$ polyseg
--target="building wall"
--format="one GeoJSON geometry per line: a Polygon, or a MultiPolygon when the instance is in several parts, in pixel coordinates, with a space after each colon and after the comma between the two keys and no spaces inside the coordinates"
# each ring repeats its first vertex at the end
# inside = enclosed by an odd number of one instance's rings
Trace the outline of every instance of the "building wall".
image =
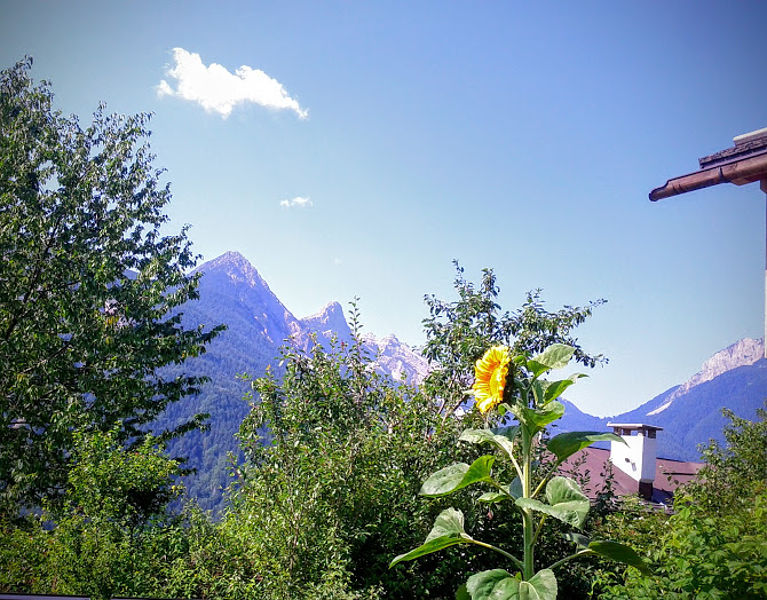
{"type": "Polygon", "coordinates": [[[618,468],[637,481],[646,481],[650,482],[654,481],[656,467],[655,462],[657,447],[657,439],[646,437],[642,435],[621,435],[622,439],[626,442],[626,445],[611,441],[611,448],[610,461],[618,468]]]}

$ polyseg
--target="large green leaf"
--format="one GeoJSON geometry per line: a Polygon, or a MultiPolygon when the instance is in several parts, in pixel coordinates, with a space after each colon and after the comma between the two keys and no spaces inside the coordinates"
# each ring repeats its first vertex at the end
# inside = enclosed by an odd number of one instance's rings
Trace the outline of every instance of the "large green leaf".
{"type": "Polygon", "coordinates": [[[636,568],[645,574],[650,575],[651,571],[648,566],[638,554],[630,547],[620,543],[612,541],[606,541],[594,540],[589,543],[587,548],[599,555],[610,559],[636,568]]]}
{"type": "Polygon", "coordinates": [[[547,425],[563,416],[565,409],[564,405],[557,401],[552,401],[547,403],[539,408],[528,408],[523,406],[517,405],[513,408],[515,415],[525,428],[531,437],[541,430],[547,425]]]}
{"type": "Polygon", "coordinates": [[[581,378],[588,377],[588,375],[579,373],[575,373],[566,379],[549,382],[546,382],[545,390],[542,398],[540,402],[544,403],[555,400],[561,396],[563,392],[581,378]]]}
{"type": "Polygon", "coordinates": [[[557,401],[552,401],[545,404],[541,407],[537,409],[525,409],[526,422],[541,428],[560,418],[564,415],[565,408],[563,404],[557,401]]]}
{"type": "Polygon", "coordinates": [[[562,461],[579,451],[598,441],[614,441],[626,443],[621,437],[613,433],[605,432],[586,431],[582,432],[568,432],[559,434],[549,440],[547,447],[549,451],[556,455],[559,460],[562,461]]]}
{"type": "Polygon", "coordinates": [[[492,569],[472,575],[467,581],[466,586],[472,600],[504,600],[519,597],[519,589],[520,579],[514,577],[504,569],[492,569]]]}
{"type": "Polygon", "coordinates": [[[440,513],[435,520],[434,524],[431,531],[427,536],[425,541],[428,542],[436,538],[446,536],[457,534],[465,534],[463,513],[459,509],[449,508],[440,513]]]}
{"type": "Polygon", "coordinates": [[[463,463],[457,463],[442,469],[430,476],[422,486],[419,493],[424,496],[433,497],[443,496],[463,488],[473,483],[490,480],[491,469],[496,457],[486,455],[477,459],[470,465],[463,463]]]}
{"type": "Polygon", "coordinates": [[[574,348],[563,344],[553,344],[541,353],[527,361],[527,367],[534,377],[538,377],[546,371],[565,367],[570,361],[574,352],[574,348]]]}
{"type": "Polygon", "coordinates": [[[572,507],[568,506],[552,506],[536,499],[526,498],[520,498],[515,501],[517,506],[523,509],[528,509],[547,514],[573,526],[580,527],[583,520],[580,516],[580,513],[572,507]]]}
{"type": "Polygon", "coordinates": [[[581,490],[577,483],[573,480],[566,477],[558,476],[551,479],[546,486],[546,497],[550,504],[557,505],[562,503],[575,501],[589,503],[587,496],[581,490]]]}
{"type": "Polygon", "coordinates": [[[436,519],[433,527],[426,539],[424,544],[404,554],[399,555],[393,559],[388,568],[390,568],[403,561],[409,561],[424,555],[429,554],[460,543],[470,543],[474,540],[464,531],[464,516],[460,510],[450,508],[441,512],[436,519]]]}
{"type": "Polygon", "coordinates": [[[530,580],[526,581],[521,580],[520,575],[512,576],[506,571],[502,569],[494,569],[475,574],[468,579],[466,585],[467,590],[472,600],[555,600],[557,593],[557,583],[554,573],[548,569],[544,569],[535,574],[530,580]]]}
{"type": "Polygon", "coordinates": [[[535,499],[527,498],[518,498],[516,502],[517,506],[545,513],[573,526],[580,528],[585,520],[590,506],[589,500],[573,480],[563,477],[555,477],[546,485],[546,496],[549,503],[544,503],[535,499]]]}
{"type": "Polygon", "coordinates": [[[520,600],[555,600],[557,595],[557,581],[554,573],[549,569],[542,569],[535,574],[529,581],[520,583],[520,600]]]}
{"type": "Polygon", "coordinates": [[[519,427],[514,426],[495,429],[468,429],[464,431],[459,438],[460,441],[464,441],[475,444],[489,443],[504,451],[510,456],[512,456],[514,439],[517,435],[519,431],[519,427]]]}

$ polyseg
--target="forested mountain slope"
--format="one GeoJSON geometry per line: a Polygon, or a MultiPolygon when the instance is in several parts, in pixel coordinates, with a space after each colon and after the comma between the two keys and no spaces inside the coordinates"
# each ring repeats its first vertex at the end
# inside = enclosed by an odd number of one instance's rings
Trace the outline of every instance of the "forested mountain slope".
{"type": "MultiPolygon", "coordinates": [[[[221,501],[221,488],[227,485],[228,452],[239,453],[235,434],[249,407],[242,397],[251,389],[248,382],[237,376],[244,374],[253,377],[262,377],[268,364],[279,375],[278,359],[281,346],[287,342],[306,351],[312,347],[314,337],[325,347],[335,334],[339,341],[348,342],[352,335],[339,302],[330,302],[318,313],[302,319],[295,317],[274,294],[255,268],[240,253],[228,252],[204,264],[195,271],[202,273],[199,286],[200,298],[183,306],[184,325],[211,328],[220,323],[227,324],[227,329],[210,344],[206,353],[173,368],[180,373],[207,375],[212,380],[204,385],[197,397],[183,406],[172,406],[158,421],[158,425],[183,422],[196,413],[209,413],[209,430],[195,431],[169,443],[171,454],[189,456],[189,466],[197,468],[197,473],[187,478],[189,493],[205,508],[218,508],[221,501]]],[[[378,363],[381,369],[398,377],[403,373],[408,381],[420,381],[426,373],[426,361],[392,335],[379,339],[366,334],[364,342],[372,356],[379,355],[378,363]]]]}

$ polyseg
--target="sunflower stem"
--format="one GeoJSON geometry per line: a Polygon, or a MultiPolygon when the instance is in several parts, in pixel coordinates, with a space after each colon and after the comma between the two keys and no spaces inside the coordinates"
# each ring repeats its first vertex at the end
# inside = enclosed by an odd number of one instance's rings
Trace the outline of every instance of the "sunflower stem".
{"type": "Polygon", "coordinates": [[[510,453],[509,455],[511,459],[513,465],[521,482],[522,480],[523,482],[523,471],[519,464],[513,455],[513,454],[510,453]]]}
{"type": "Polygon", "coordinates": [[[491,544],[479,541],[480,540],[474,540],[470,543],[486,548],[493,550],[499,553],[512,561],[518,568],[523,569],[524,567],[523,563],[513,555],[491,544]]]}
{"type": "MultiPolygon", "coordinates": [[[[530,508],[524,508],[522,512],[523,522],[523,543],[524,547],[523,566],[523,579],[528,580],[532,578],[534,574],[534,528],[532,514],[530,508]]],[[[531,498],[531,463],[530,454],[531,440],[529,434],[523,426],[522,437],[523,471],[523,498],[531,498]]]]}

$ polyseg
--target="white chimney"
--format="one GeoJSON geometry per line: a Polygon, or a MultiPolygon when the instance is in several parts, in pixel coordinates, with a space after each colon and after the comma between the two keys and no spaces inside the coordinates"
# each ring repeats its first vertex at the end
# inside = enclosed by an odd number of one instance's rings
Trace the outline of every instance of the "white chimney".
{"type": "Polygon", "coordinates": [[[613,465],[631,477],[638,482],[638,492],[640,496],[648,500],[652,498],[653,486],[656,470],[657,441],[656,433],[663,428],[645,424],[634,424],[608,423],[607,427],[612,427],[615,433],[623,439],[625,443],[611,442],[611,448],[610,459],[613,465]]]}

